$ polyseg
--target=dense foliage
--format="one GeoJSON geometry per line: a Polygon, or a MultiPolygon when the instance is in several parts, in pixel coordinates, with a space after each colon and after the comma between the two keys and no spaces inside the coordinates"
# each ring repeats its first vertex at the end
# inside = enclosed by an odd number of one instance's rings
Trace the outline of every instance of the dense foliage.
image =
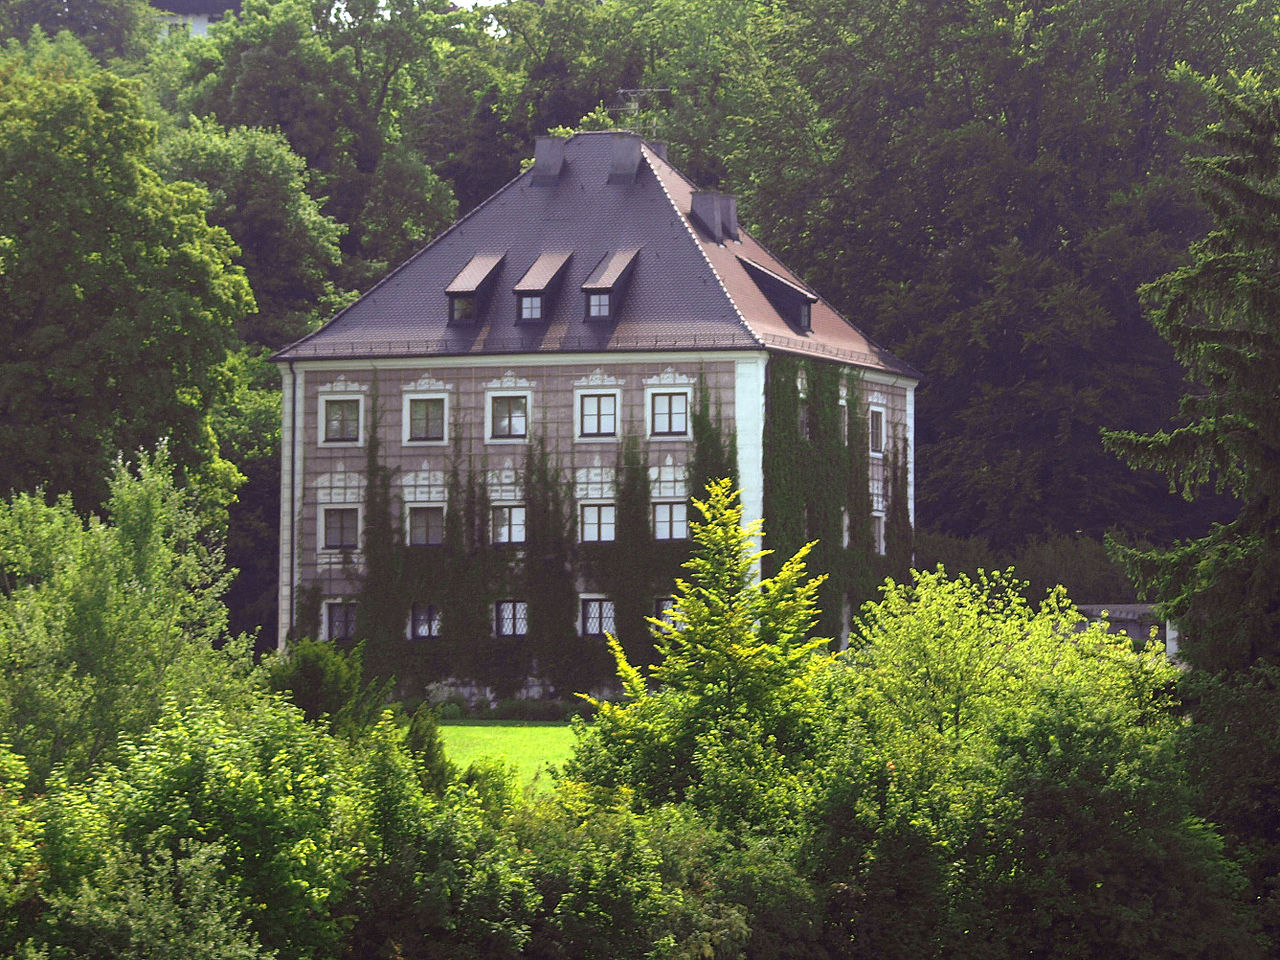
{"type": "Polygon", "coordinates": [[[110,516],[84,525],[65,502],[51,507],[24,495],[4,505],[4,556],[10,559],[0,642],[6,732],[19,751],[0,745],[0,951],[25,958],[85,957],[344,958],[784,957],[1264,956],[1245,882],[1211,826],[1191,815],[1172,668],[1155,645],[1140,650],[1080,620],[1060,590],[1033,607],[1007,574],[949,580],[940,570],[886,586],[883,601],[865,607],[853,648],[836,656],[812,634],[822,579],[807,577],[804,550],[759,582],[759,525],[745,528],[729,481],[709,485],[673,612],[653,625],[659,661],[643,672],[614,644],[624,696],[581,724],[576,755],[547,792],[522,797],[508,773],[490,765],[455,771],[441,754],[432,716],[385,704],[386,685],[369,683],[359,659],[326,644],[298,643],[288,656],[254,671],[243,645],[223,646],[225,613],[215,596],[218,544],[161,455],[114,475],[110,516]],[[95,613],[85,598],[104,597],[112,629],[56,633],[95,613]]]}
{"type": "MultiPolygon", "coordinates": [[[[1276,24],[1265,4],[1110,1],[853,4],[839,0],[511,0],[471,11],[431,0],[246,0],[205,38],[161,36],[139,0],[10,0],[0,6],[0,954],[30,957],[975,957],[1273,954],[1280,939],[1280,676],[1276,664],[1276,24]],[[778,555],[760,560],[769,579],[757,585],[748,542],[724,486],[715,488],[674,616],[646,633],[644,603],[618,605],[621,679],[628,695],[585,726],[574,762],[552,793],[527,803],[502,770],[450,771],[430,717],[381,709],[390,644],[362,656],[300,643],[289,658],[255,671],[238,630],[273,624],[279,398],[262,355],[321,319],[518,170],[536,135],[561,126],[628,124],[671,144],[671,155],[701,185],[737,190],[746,223],[858,324],[926,373],[918,395],[918,555],[991,568],[993,556],[1015,557],[1034,594],[1071,579],[1076,599],[1116,600],[1127,590],[1098,551],[1103,531],[1119,529],[1128,542],[1185,538],[1170,549],[1124,551],[1130,572],[1183,626],[1187,669],[1179,678],[1151,650],[1134,650],[1079,622],[1060,593],[1028,603],[1028,589],[1007,575],[909,575],[905,498],[889,497],[889,558],[896,581],[864,612],[851,651],[833,658],[809,631],[827,634],[843,603],[872,597],[864,488],[833,485],[863,443],[837,449],[830,377],[807,368],[808,406],[778,394],[769,428],[781,467],[802,471],[814,500],[773,503],[778,555]],[[1127,472],[1098,442],[1099,425],[1133,462],[1202,497],[1193,510],[1152,474],[1127,472]],[[226,604],[221,541],[243,571],[226,604]],[[786,558],[817,537],[804,560],[828,576],[820,584],[786,558]],[[1187,371],[1181,418],[1163,432],[1187,371]]],[[[492,602],[512,572],[487,548],[488,504],[477,476],[459,471],[450,498],[442,566],[384,539],[397,578],[375,586],[425,600],[432,589],[454,597],[439,650],[464,650],[475,673],[511,684],[487,635],[492,602]]],[[[651,545],[591,561],[602,585],[670,575],[680,559],[651,545]]],[[[712,428],[714,399],[699,398],[694,486],[728,473],[732,447],[712,428]]],[[[554,567],[563,560],[565,509],[553,482],[535,516],[554,567]]],[[[648,498],[638,457],[620,464],[619,530],[648,498]]],[[[567,617],[567,593],[547,593],[547,640],[567,617]]],[[[370,626],[403,640],[404,609],[370,626]]],[[[902,484],[901,460],[888,457],[891,489],[902,484]]]]}
{"type": "Polygon", "coordinates": [[[1119,551],[1137,582],[1187,632],[1182,654],[1193,669],[1185,683],[1196,721],[1189,743],[1202,812],[1223,826],[1251,881],[1251,894],[1261,905],[1270,935],[1280,937],[1280,796],[1276,791],[1280,736],[1280,690],[1276,672],[1280,657],[1280,417],[1275,386],[1280,379],[1280,287],[1274,267],[1280,248],[1280,89],[1250,73],[1227,81],[1199,80],[1216,101],[1222,118],[1208,129],[1207,141],[1214,154],[1198,159],[1192,169],[1213,219],[1213,230],[1191,247],[1191,261],[1145,289],[1153,304],[1151,319],[1185,366],[1190,386],[1181,406],[1184,423],[1151,434],[1111,433],[1108,442],[1133,464],[1158,468],[1188,499],[1202,496],[1206,489],[1229,490],[1240,503],[1234,520],[1213,526],[1207,535],[1155,550],[1124,548],[1119,551]]]}

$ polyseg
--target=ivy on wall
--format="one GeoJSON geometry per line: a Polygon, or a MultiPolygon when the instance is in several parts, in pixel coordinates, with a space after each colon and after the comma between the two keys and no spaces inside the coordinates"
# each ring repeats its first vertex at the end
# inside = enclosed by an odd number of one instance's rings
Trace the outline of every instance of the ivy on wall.
{"type": "MultiPolygon", "coordinates": [[[[364,533],[358,624],[370,672],[398,677],[404,695],[422,691],[432,681],[453,677],[490,687],[498,697],[512,696],[534,673],[560,695],[592,687],[613,675],[604,641],[579,636],[579,588],[609,597],[614,603],[615,632],[632,662],[652,662],[655,654],[647,620],[657,597],[669,595],[691,548],[688,540],[656,541],[651,530],[649,456],[645,441],[632,435],[620,442],[615,478],[615,541],[579,544],[573,479],[548,453],[544,441],[531,442],[522,474],[527,535],[522,547],[491,544],[491,507],[484,463],[459,445],[454,447],[442,544],[406,545],[401,504],[393,491],[394,472],[383,462],[377,428],[380,411],[375,385],[372,401],[374,424],[367,449],[364,533]],[[494,604],[506,598],[527,603],[527,635],[522,639],[495,636],[494,604]],[[440,614],[438,638],[416,639],[409,635],[412,604],[434,605],[440,614]]],[[[899,438],[886,453],[886,557],[875,555],[870,515],[869,460],[862,386],[857,373],[837,364],[781,355],[769,360],[764,431],[764,512],[772,554],[763,561],[766,575],[806,542],[817,540],[809,565],[829,575],[822,588],[820,632],[840,639],[849,607],[856,610],[887,573],[904,573],[911,560],[911,533],[906,495],[906,452],[899,438]]],[[[691,408],[692,447],[687,473],[690,495],[699,496],[710,479],[736,478],[736,443],[702,378],[691,408]]],[[[298,631],[319,630],[319,602],[304,588],[298,598],[298,631]]]]}
{"type": "Polygon", "coordinates": [[[818,596],[822,613],[818,632],[839,641],[845,632],[846,611],[855,611],[871,597],[886,574],[909,568],[911,556],[911,528],[907,511],[905,450],[896,443],[886,461],[886,557],[876,555],[871,522],[867,420],[862,381],[857,371],[836,364],[788,355],[771,356],[767,373],[764,439],[764,514],[770,554],[763,562],[765,575],[774,575],[782,561],[806,543],[817,540],[809,559],[811,569],[829,574],[818,596]]]}

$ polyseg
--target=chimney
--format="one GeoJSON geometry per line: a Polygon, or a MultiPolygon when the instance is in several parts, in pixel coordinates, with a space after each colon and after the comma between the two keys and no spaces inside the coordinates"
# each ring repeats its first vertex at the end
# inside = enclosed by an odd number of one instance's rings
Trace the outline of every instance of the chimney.
{"type": "Polygon", "coordinates": [[[612,160],[608,180],[608,184],[625,184],[634,182],[641,157],[641,140],[636,134],[620,132],[612,135],[612,160]]]}
{"type": "Polygon", "coordinates": [[[559,177],[564,161],[566,138],[551,136],[538,136],[535,141],[535,149],[534,162],[532,168],[534,185],[549,185],[554,183],[559,177]]]}
{"type": "Polygon", "coordinates": [[[717,243],[723,243],[727,237],[738,241],[739,233],[736,196],[711,190],[699,190],[692,194],[691,216],[709,237],[717,243]]]}
{"type": "Polygon", "coordinates": [[[691,217],[711,239],[718,243],[722,241],[719,195],[716,191],[700,190],[692,193],[691,217]]]}
{"type": "Polygon", "coordinates": [[[720,218],[721,230],[725,236],[736,241],[740,239],[739,232],[736,195],[724,193],[720,195],[720,218]]]}

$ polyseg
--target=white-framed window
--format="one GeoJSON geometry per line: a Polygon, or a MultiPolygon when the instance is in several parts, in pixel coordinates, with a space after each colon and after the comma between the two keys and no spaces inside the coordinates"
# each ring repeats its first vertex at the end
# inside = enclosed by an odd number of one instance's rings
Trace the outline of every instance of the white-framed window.
{"type": "Polygon", "coordinates": [[[495,605],[495,634],[499,637],[521,637],[527,635],[527,603],[519,600],[500,600],[495,605]]]}
{"type": "Polygon", "coordinates": [[[402,421],[403,425],[402,442],[406,445],[442,445],[448,442],[448,397],[444,394],[414,394],[405,394],[403,402],[402,421]]]}
{"type": "Polygon", "coordinates": [[[881,512],[876,511],[871,514],[871,529],[873,548],[876,554],[882,556],[886,554],[886,550],[885,515],[881,512]]]}
{"type": "Polygon", "coordinates": [[[328,446],[360,446],[363,442],[364,398],[361,394],[324,396],[320,398],[321,443],[328,446]]]}
{"type": "Polygon", "coordinates": [[[612,314],[612,295],[608,292],[594,292],[586,294],[586,318],[597,320],[610,318],[612,314]]]}
{"type": "Polygon", "coordinates": [[[575,437],[584,440],[616,440],[618,434],[619,414],[621,405],[620,390],[612,390],[593,388],[575,391],[575,437]]]}
{"type": "Polygon", "coordinates": [[[690,407],[691,391],[687,388],[679,388],[660,387],[646,389],[646,432],[651,439],[687,439],[690,435],[690,407]]]}
{"type": "Polygon", "coordinates": [[[582,596],[581,604],[580,634],[585,637],[602,637],[606,634],[616,634],[614,601],[601,596],[582,596]]]}
{"type": "Polygon", "coordinates": [[[687,501],[654,501],[651,506],[652,526],[655,539],[660,540],[687,539],[688,535],[687,511],[688,507],[687,501]]]}
{"type": "Polygon", "coordinates": [[[429,546],[443,543],[445,520],[445,507],[441,504],[407,504],[405,518],[405,543],[409,546],[429,546]]]}
{"type": "Polygon", "coordinates": [[[411,639],[434,639],[440,637],[440,612],[437,605],[423,602],[416,602],[411,605],[409,630],[411,639]]]}
{"type": "Polygon", "coordinates": [[[802,331],[807,332],[811,330],[811,304],[807,300],[800,303],[797,317],[799,329],[802,331]]]}
{"type": "Polygon", "coordinates": [[[664,620],[671,620],[671,614],[675,607],[675,598],[671,596],[655,597],[653,615],[655,619],[664,620]]]}
{"type": "Polygon", "coordinates": [[[525,505],[504,504],[492,506],[491,542],[495,544],[517,544],[525,542],[526,528],[526,509],[525,505]]]}
{"type": "Polygon", "coordinates": [[[494,392],[486,395],[486,433],[487,441],[493,443],[523,443],[527,441],[529,430],[529,418],[532,405],[530,391],[521,392],[494,392]]]}
{"type": "Polygon", "coordinates": [[[537,322],[543,319],[544,298],[542,294],[521,294],[518,298],[519,311],[518,318],[520,322],[537,322]]]}
{"type": "Polygon", "coordinates": [[[359,519],[360,508],[356,506],[345,506],[341,507],[324,507],[321,511],[321,522],[322,528],[320,540],[321,548],[326,551],[346,551],[359,549],[360,524],[359,519]]]}
{"type": "Polygon", "coordinates": [[[880,457],[884,454],[887,443],[887,416],[885,407],[878,404],[870,404],[868,408],[868,426],[869,452],[874,457],[880,457]]]}
{"type": "Polygon", "coordinates": [[[605,542],[615,540],[616,522],[616,506],[612,503],[589,503],[580,505],[579,530],[581,542],[605,542]]]}
{"type": "Polygon", "coordinates": [[[355,638],[357,625],[357,612],[358,606],[355,602],[346,600],[337,600],[324,603],[323,611],[325,621],[322,627],[322,633],[329,641],[350,640],[355,638]]]}

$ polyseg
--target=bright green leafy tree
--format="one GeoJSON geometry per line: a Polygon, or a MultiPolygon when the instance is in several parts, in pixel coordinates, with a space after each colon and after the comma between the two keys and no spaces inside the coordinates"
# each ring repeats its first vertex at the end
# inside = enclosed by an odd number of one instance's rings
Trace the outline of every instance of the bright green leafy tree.
{"type": "Polygon", "coordinates": [[[797,772],[813,754],[814,717],[818,713],[814,677],[825,661],[820,652],[828,641],[809,638],[817,617],[814,599],[822,578],[807,578],[804,561],[807,547],[783,564],[775,576],[758,581],[760,522],[742,528],[742,509],[728,479],[709,483],[706,500],[694,500],[705,521],[690,525],[696,553],[685,565],[690,578],[677,580],[675,606],[666,619],[652,621],[659,662],[647,672],[657,688],[652,692],[642,672],[630,664],[616,640],[612,642],[625,700],[594,702],[599,712],[594,725],[581,728],[582,740],[568,774],[598,784],[628,786],[645,803],[689,800],[727,824],[774,825],[792,819],[797,798],[797,772]]]}
{"type": "Polygon", "coordinates": [[[118,737],[139,737],[158,719],[166,697],[188,698],[198,691],[234,701],[243,689],[249,665],[241,644],[214,649],[226,640],[226,610],[219,598],[227,583],[220,547],[196,511],[192,495],[174,485],[172,464],[163,449],[153,456],[143,455],[135,466],[119,463],[110,482],[104,519],[82,520],[66,497],[49,506],[39,494],[21,494],[0,505],[0,725],[14,750],[30,764],[30,784],[39,787],[56,765],[68,779],[82,778],[95,763],[118,756],[118,737]]]}
{"type": "Polygon", "coordinates": [[[213,472],[228,487],[235,473],[221,462],[206,419],[222,388],[221,369],[235,323],[253,304],[243,272],[230,263],[234,248],[225,232],[206,223],[204,192],[189,184],[164,184],[149,164],[155,127],[143,118],[134,84],[86,64],[74,40],[55,42],[34,40],[28,49],[12,48],[0,57],[0,340],[0,421],[0,490],[31,489],[43,483],[51,493],[71,491],[85,507],[102,500],[102,480],[117,452],[147,446],[168,435],[172,460],[182,467],[213,472]]]}
{"type": "Polygon", "coordinates": [[[1171,956],[1260,956],[1243,909],[1241,878],[1211,827],[1191,816],[1191,798],[1178,754],[1180,725],[1173,693],[1177,672],[1156,643],[1136,652],[1129,638],[1083,622],[1060,588],[1034,607],[1008,573],[949,579],[942,570],[915,574],[912,584],[887,583],[882,601],[866,607],[846,666],[834,676],[832,701],[845,759],[824,769],[815,819],[816,880],[863,896],[833,899],[831,922],[844,925],[860,957],[1171,956]]]}

